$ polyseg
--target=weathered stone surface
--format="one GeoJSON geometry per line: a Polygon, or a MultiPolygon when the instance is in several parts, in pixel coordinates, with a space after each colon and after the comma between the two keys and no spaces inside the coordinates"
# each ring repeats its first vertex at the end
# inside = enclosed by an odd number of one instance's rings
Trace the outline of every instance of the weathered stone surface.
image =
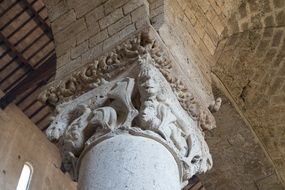
{"type": "Polygon", "coordinates": [[[126,16],[122,18],[112,25],[108,27],[108,32],[110,36],[111,36],[123,29],[132,23],[131,18],[131,16],[129,15],[127,16],[126,16]]]}
{"type": "Polygon", "coordinates": [[[70,55],[71,53],[71,59],[74,59],[81,55],[88,50],[88,41],[86,41],[80,44],[74,48],[72,49],[70,55]]]}
{"type": "MultiPolygon", "coordinates": [[[[230,91],[235,100],[239,105],[244,114],[249,120],[255,132],[264,145],[271,158],[279,157],[285,157],[284,152],[280,150],[285,148],[280,137],[284,127],[284,112],[273,108],[278,107],[283,105],[284,90],[282,91],[285,81],[284,74],[281,61],[284,57],[282,46],[285,44],[283,34],[279,28],[272,28],[256,30],[253,32],[244,32],[238,35],[233,36],[227,39],[229,43],[225,48],[223,54],[215,67],[214,71],[221,79],[230,91]],[[278,43],[275,39],[280,39],[278,43]]],[[[279,175],[284,179],[283,173],[284,169],[285,161],[281,159],[272,159],[275,165],[279,175]]]]}
{"type": "Polygon", "coordinates": [[[252,132],[250,128],[243,120],[243,119],[235,109],[231,102],[217,89],[213,90],[215,95],[223,98],[223,104],[218,112],[214,114],[219,127],[206,134],[207,138],[206,139],[213,154],[214,165],[212,170],[205,174],[200,176],[201,179],[207,190],[212,190],[216,189],[227,190],[229,189],[236,190],[244,189],[249,190],[265,190],[270,189],[283,190],[283,187],[275,172],[274,165],[269,161],[256,136],[252,132]]]}
{"type": "Polygon", "coordinates": [[[53,23],[52,21],[53,32],[54,34],[62,30],[70,24],[76,20],[76,16],[74,11],[72,10],[70,11],[56,19],[53,23]]]}
{"type": "Polygon", "coordinates": [[[129,135],[120,135],[107,140],[97,145],[84,156],[80,169],[80,175],[79,179],[81,179],[78,184],[79,190],[86,190],[90,189],[103,190],[125,189],[126,190],[142,189],[155,190],[181,190],[179,179],[179,172],[177,166],[177,164],[172,155],[163,145],[153,140],[142,137],[136,137],[129,135]],[[112,183],[110,183],[109,179],[112,179],[112,183]]]}
{"type": "Polygon", "coordinates": [[[100,32],[94,36],[90,38],[89,43],[89,47],[93,47],[100,43],[101,42],[102,42],[106,39],[108,38],[108,32],[106,28],[105,30],[104,30],[100,32]]]}
{"type": "Polygon", "coordinates": [[[123,12],[121,8],[119,9],[118,9],[113,12],[107,16],[103,18],[99,21],[100,27],[102,29],[103,29],[114,23],[118,20],[123,17],[123,12]]]}
{"type": "Polygon", "coordinates": [[[86,29],[86,24],[84,18],[77,20],[65,28],[62,32],[58,33],[55,34],[55,42],[59,44],[65,42],[70,39],[75,37],[78,33],[85,29],[86,29]]]}

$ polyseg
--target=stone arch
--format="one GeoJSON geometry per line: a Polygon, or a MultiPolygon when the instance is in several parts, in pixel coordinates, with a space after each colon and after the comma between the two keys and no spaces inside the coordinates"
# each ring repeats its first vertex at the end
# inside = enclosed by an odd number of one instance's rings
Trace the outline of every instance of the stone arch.
{"type": "Polygon", "coordinates": [[[273,162],[281,178],[285,181],[284,167],[285,169],[285,162],[283,158],[285,157],[284,146],[284,139],[280,136],[284,135],[285,111],[285,36],[285,1],[279,0],[246,0],[241,2],[238,9],[234,10],[229,17],[222,34],[222,38],[219,43],[218,51],[214,52],[219,56],[212,70],[212,71],[226,87],[244,115],[249,121],[260,141],[261,141],[273,162]]]}

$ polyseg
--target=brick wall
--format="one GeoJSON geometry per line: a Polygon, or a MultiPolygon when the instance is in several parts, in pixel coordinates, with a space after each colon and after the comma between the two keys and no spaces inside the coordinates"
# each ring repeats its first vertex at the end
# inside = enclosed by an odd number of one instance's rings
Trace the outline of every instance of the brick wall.
{"type": "Polygon", "coordinates": [[[223,98],[223,105],[219,111],[214,114],[218,127],[210,131],[206,132],[206,139],[213,157],[214,163],[213,168],[208,172],[199,176],[207,190],[266,190],[282,190],[284,189],[277,175],[273,165],[258,142],[258,140],[252,132],[250,127],[239,114],[231,100],[228,99],[226,95],[215,87],[213,91],[214,91],[215,96],[223,98]]]}
{"type": "MultiPolygon", "coordinates": [[[[48,10],[56,46],[57,62],[57,71],[56,80],[60,79],[68,75],[71,71],[75,70],[112,47],[132,33],[142,28],[149,23],[149,6],[147,1],[141,0],[83,0],[79,1],[73,0],[47,0],[46,3],[48,10]]],[[[155,1],[152,1],[152,13],[153,17],[159,15],[159,11],[155,9],[161,5],[155,1]]]]}
{"type": "Polygon", "coordinates": [[[285,13],[284,8],[285,0],[248,0],[242,2],[238,9],[232,12],[230,16],[226,27],[223,35],[226,37],[236,33],[239,33],[248,30],[252,30],[264,28],[269,27],[275,27],[280,26],[285,24],[285,13]]]}
{"type": "Polygon", "coordinates": [[[274,0],[270,0],[261,1],[257,0],[255,1],[244,1],[239,8],[230,18],[224,32],[224,38],[220,43],[221,49],[219,58],[214,66],[213,71],[226,86],[244,114],[249,121],[262,144],[272,160],[277,170],[280,177],[285,181],[285,143],[284,139],[285,117],[285,39],[284,35],[285,29],[285,1],[274,0]]]}
{"type": "Polygon", "coordinates": [[[165,6],[164,10],[165,22],[158,30],[160,36],[170,51],[183,72],[189,77],[193,88],[205,102],[209,103],[212,99],[211,86],[211,68],[215,63],[216,59],[215,52],[222,35],[222,33],[226,24],[226,19],[229,14],[230,9],[225,10],[224,7],[230,7],[230,6],[211,0],[202,0],[204,1],[194,0],[189,1],[183,0],[165,0],[164,5],[165,6]]]}
{"type": "Polygon", "coordinates": [[[285,154],[284,137],[285,109],[284,105],[285,99],[285,41],[284,37],[285,25],[285,0],[257,0],[235,1],[206,0],[202,1],[194,0],[189,1],[183,0],[165,0],[165,24],[158,30],[161,37],[188,76],[192,77],[191,82],[200,87],[205,92],[211,92],[211,78],[210,73],[213,72],[220,78],[230,92],[252,126],[259,139],[273,161],[279,175],[285,180],[285,154]],[[202,77],[205,81],[199,81],[202,77]]]}

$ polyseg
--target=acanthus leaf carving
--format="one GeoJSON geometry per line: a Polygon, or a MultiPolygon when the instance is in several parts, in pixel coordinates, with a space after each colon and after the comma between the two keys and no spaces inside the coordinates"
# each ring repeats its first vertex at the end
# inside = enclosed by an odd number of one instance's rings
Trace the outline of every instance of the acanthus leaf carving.
{"type": "Polygon", "coordinates": [[[212,159],[207,145],[204,139],[203,129],[212,129],[215,125],[215,121],[211,113],[202,109],[180,80],[172,76],[172,65],[154,40],[149,37],[145,32],[117,47],[113,51],[89,64],[80,71],[76,72],[68,79],[57,86],[49,88],[42,94],[43,100],[57,105],[57,115],[46,132],[49,140],[59,140],[60,147],[65,167],[76,180],[78,164],[80,166],[80,159],[88,147],[97,143],[102,139],[109,138],[117,134],[124,133],[151,138],[162,143],[174,156],[180,167],[182,185],[195,174],[207,171],[212,165],[212,159]],[[86,93],[77,94],[79,90],[86,93]]]}

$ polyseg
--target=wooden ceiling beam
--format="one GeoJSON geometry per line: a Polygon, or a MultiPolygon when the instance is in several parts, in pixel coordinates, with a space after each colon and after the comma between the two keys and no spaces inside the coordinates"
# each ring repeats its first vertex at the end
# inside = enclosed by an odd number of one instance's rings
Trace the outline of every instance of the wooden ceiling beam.
{"type": "Polygon", "coordinates": [[[19,4],[21,5],[23,9],[27,9],[27,12],[34,20],[48,37],[52,40],[53,40],[53,37],[51,29],[47,23],[45,21],[38,13],[33,7],[27,0],[19,0],[19,4]]]}
{"type": "Polygon", "coordinates": [[[0,17],[1,17],[5,14],[13,7],[17,4],[17,1],[14,2],[6,9],[2,12],[0,13],[0,17]]]}
{"type": "MultiPolygon", "coordinates": [[[[53,54],[54,54],[54,49],[50,51],[44,56],[34,65],[34,69],[38,67],[41,64],[53,54]]],[[[24,73],[21,77],[16,80],[10,85],[5,89],[4,90],[5,92],[10,89],[14,87],[13,86],[17,85],[21,80],[29,74],[29,72],[24,73]]],[[[10,72],[7,76],[0,81],[0,85],[14,73],[18,71],[21,67],[22,66],[15,68],[14,70],[10,72]]],[[[10,63],[10,61],[9,63],[4,66],[11,64],[10,63]]],[[[0,71],[1,73],[1,69],[0,71]]]]}
{"type": "Polygon", "coordinates": [[[29,63],[21,54],[21,53],[18,52],[14,45],[10,43],[6,37],[0,32],[0,40],[4,43],[8,50],[9,55],[13,58],[16,58],[17,62],[22,65],[24,65],[27,70],[29,71],[34,70],[32,66],[29,63]]]}
{"type": "Polygon", "coordinates": [[[35,70],[31,72],[28,76],[19,83],[11,90],[3,96],[0,100],[0,108],[3,109],[8,105],[16,98],[18,94],[20,94],[26,90],[35,86],[41,86],[46,83],[50,76],[54,74],[56,70],[56,57],[55,53],[51,56],[42,64],[35,70]]]}

